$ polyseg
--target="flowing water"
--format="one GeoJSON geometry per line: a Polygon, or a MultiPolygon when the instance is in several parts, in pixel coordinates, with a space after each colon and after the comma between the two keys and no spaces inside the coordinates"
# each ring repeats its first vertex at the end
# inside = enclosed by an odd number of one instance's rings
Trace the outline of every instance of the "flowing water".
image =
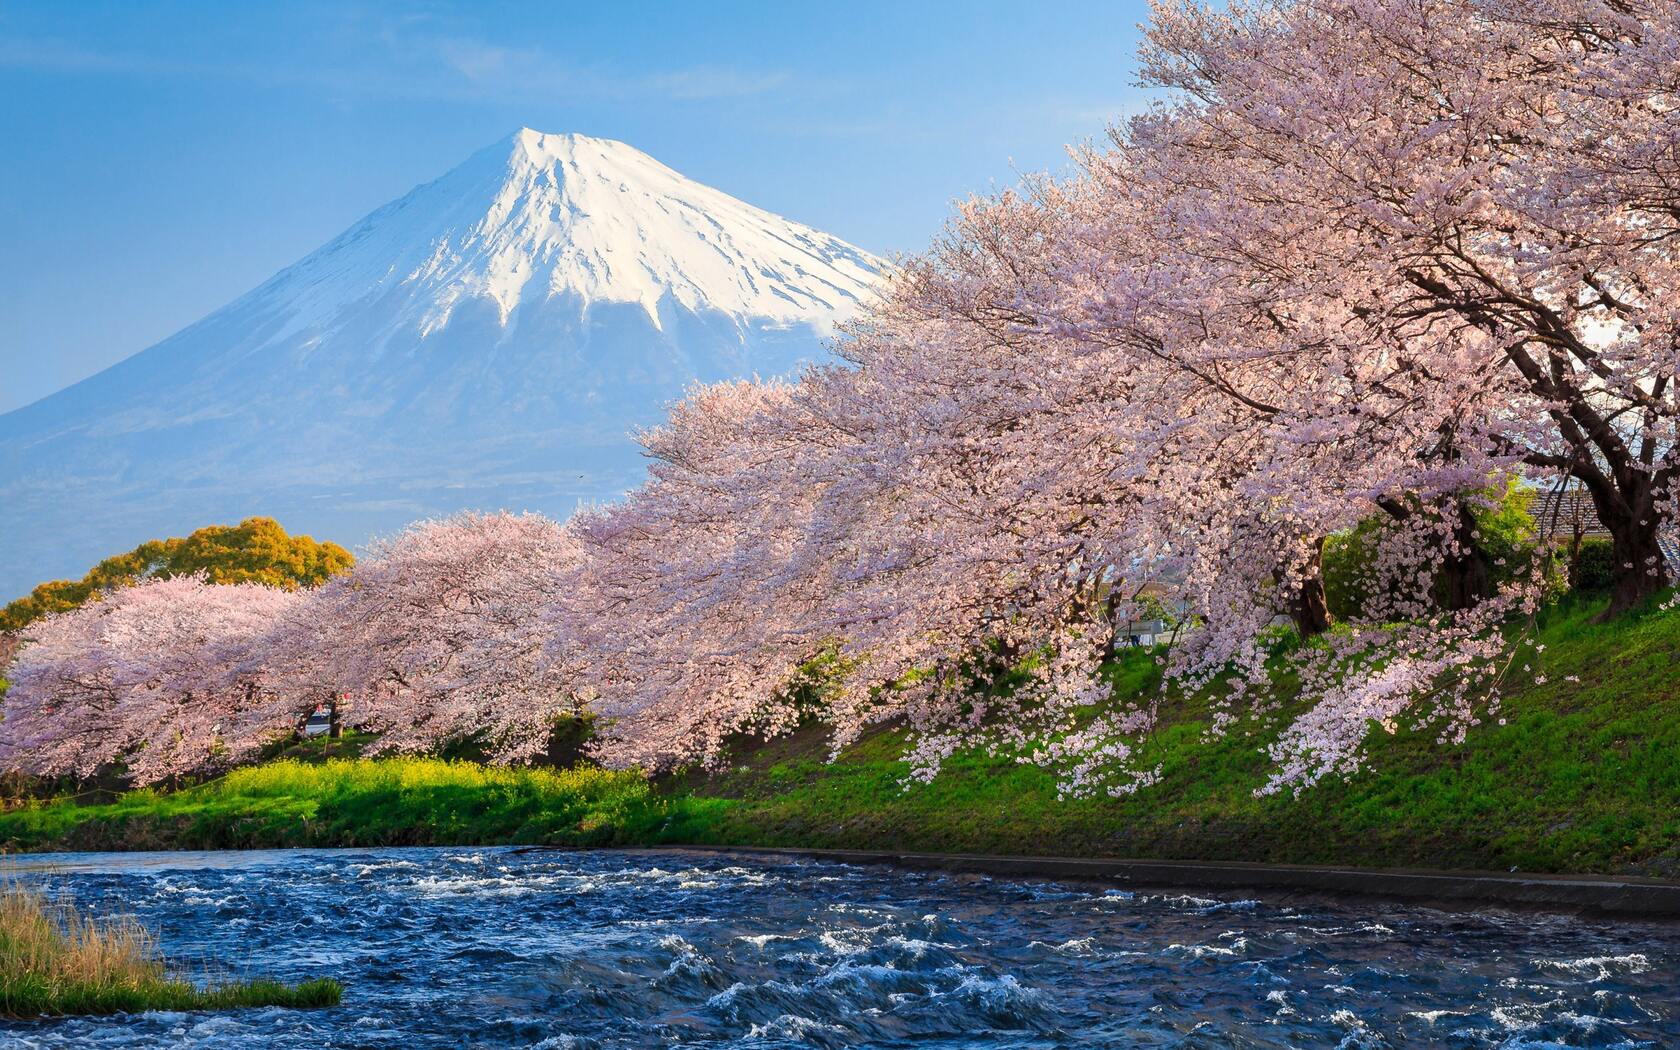
{"type": "Polygon", "coordinates": [[[1680,926],[1491,909],[1454,910],[1352,899],[1214,896],[681,852],[557,852],[504,849],[401,849],[180,854],[70,854],[16,859],[19,875],[102,913],[130,912],[160,931],[166,950],[201,974],[212,959],[233,975],[338,976],[348,989],[341,1007],[322,1011],[253,1010],[218,1014],[164,1013],[0,1025],[0,1047],[394,1048],[471,1047],[1400,1047],[1680,1047],[1680,926]]]}

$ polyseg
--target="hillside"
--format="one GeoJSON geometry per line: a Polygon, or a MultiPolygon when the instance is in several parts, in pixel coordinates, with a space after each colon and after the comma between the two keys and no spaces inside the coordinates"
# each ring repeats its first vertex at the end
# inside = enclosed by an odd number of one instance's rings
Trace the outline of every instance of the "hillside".
{"type": "MultiPolygon", "coordinates": [[[[1441,747],[1430,732],[1373,736],[1370,767],[1347,782],[1327,781],[1296,796],[1254,797],[1267,769],[1263,735],[1235,734],[1211,746],[1201,739],[1207,724],[1197,704],[1180,701],[1162,717],[1163,729],[1143,751],[1142,764],[1165,766],[1161,784],[1120,799],[1058,800],[1052,778],[1037,768],[970,752],[949,764],[933,784],[901,792],[900,733],[882,733],[827,766],[820,740],[795,738],[772,743],[723,776],[692,782],[694,792],[736,799],[708,829],[709,841],[774,845],[1013,853],[1614,873],[1680,878],[1680,685],[1680,612],[1670,611],[1606,625],[1592,622],[1595,606],[1555,611],[1541,629],[1543,685],[1515,684],[1502,705],[1506,724],[1481,726],[1459,747],[1441,747]]],[[[1150,681],[1148,670],[1132,667],[1132,680],[1150,681]]]]}
{"type": "MultiPolygon", "coordinates": [[[[1058,800],[1052,779],[1039,769],[975,753],[958,755],[933,784],[902,790],[901,734],[884,731],[827,764],[821,734],[806,732],[741,751],[725,774],[696,773],[647,785],[620,776],[557,781],[543,773],[489,773],[474,765],[366,759],[309,767],[327,754],[321,747],[292,749],[306,766],[257,767],[201,788],[169,794],[138,792],[107,804],[39,803],[0,814],[0,842],[12,850],[462,843],[658,844],[690,843],[891,849],[1613,873],[1680,877],[1680,696],[1672,672],[1680,658],[1680,611],[1655,612],[1609,624],[1594,623],[1595,605],[1553,610],[1541,628],[1543,685],[1516,686],[1504,701],[1505,724],[1480,727],[1461,748],[1441,748],[1428,733],[1375,738],[1370,768],[1347,782],[1327,782],[1299,796],[1254,797],[1265,776],[1264,735],[1236,734],[1215,745],[1198,742],[1206,725],[1195,701],[1176,700],[1143,758],[1165,765],[1162,784],[1122,799],[1058,800]]],[[[1118,681],[1148,689],[1154,675],[1142,653],[1113,669],[1118,681]]]]}

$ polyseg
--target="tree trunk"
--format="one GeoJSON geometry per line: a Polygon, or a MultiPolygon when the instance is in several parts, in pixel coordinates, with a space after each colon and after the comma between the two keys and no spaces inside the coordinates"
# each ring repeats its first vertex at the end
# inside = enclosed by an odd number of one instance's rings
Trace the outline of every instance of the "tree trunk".
{"type": "Polygon", "coordinates": [[[1107,632],[1106,642],[1104,646],[1104,661],[1112,663],[1118,658],[1120,646],[1120,624],[1118,620],[1119,594],[1112,588],[1102,603],[1102,622],[1107,632]]]}
{"type": "MultiPolygon", "coordinates": [[[[1463,611],[1471,609],[1494,594],[1492,561],[1475,534],[1476,528],[1472,509],[1465,499],[1456,499],[1455,504],[1456,518],[1454,537],[1459,553],[1443,557],[1431,598],[1444,611],[1463,611]]],[[[1378,500],[1378,505],[1384,509],[1396,523],[1405,523],[1417,512],[1412,501],[1391,498],[1378,500]]]]}
{"type": "Polygon", "coordinates": [[[1290,613],[1299,634],[1304,640],[1326,632],[1334,621],[1329,609],[1322,568],[1322,555],[1325,539],[1320,537],[1313,545],[1309,561],[1303,569],[1303,578],[1299,588],[1290,603],[1290,613]]]}
{"type": "Polygon", "coordinates": [[[1654,525],[1640,526],[1637,519],[1618,526],[1611,526],[1614,577],[1609,606],[1605,614],[1606,620],[1633,609],[1669,585],[1669,575],[1654,525]]]}
{"type": "Polygon", "coordinates": [[[1454,538],[1459,551],[1444,558],[1440,572],[1440,601],[1445,611],[1465,611],[1473,608],[1494,594],[1492,565],[1489,556],[1475,536],[1476,525],[1471,506],[1461,500],[1457,502],[1454,538]]]}
{"type": "Polygon", "coordinates": [[[1669,570],[1658,541],[1660,519],[1648,484],[1624,485],[1618,490],[1589,484],[1587,488],[1601,523],[1611,534],[1613,579],[1609,606],[1602,618],[1610,619],[1631,610],[1667,587],[1670,582],[1669,570]]]}

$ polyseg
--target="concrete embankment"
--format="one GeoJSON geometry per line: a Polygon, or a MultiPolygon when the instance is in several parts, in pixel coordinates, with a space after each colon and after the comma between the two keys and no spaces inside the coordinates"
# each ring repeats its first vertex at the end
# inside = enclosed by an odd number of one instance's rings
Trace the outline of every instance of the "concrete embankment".
{"type": "Polygon", "coordinates": [[[978,873],[1013,877],[1093,880],[1125,886],[1220,890],[1352,894],[1456,904],[1489,904],[1589,911],[1659,918],[1680,918],[1680,882],[1607,876],[1444,871],[1220,862],[1195,862],[759,847],[698,846],[674,848],[755,856],[803,857],[857,864],[890,864],[912,869],[978,873]]]}

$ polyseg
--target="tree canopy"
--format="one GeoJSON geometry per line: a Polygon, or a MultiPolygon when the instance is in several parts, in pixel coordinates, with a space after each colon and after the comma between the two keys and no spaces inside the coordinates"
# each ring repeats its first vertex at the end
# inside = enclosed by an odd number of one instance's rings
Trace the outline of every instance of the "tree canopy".
{"type": "Polygon", "coordinates": [[[214,525],[196,530],[188,536],[147,541],[127,552],[104,559],[79,580],[54,580],[37,585],[30,594],[0,608],[0,631],[16,631],[49,614],[76,609],[99,596],[147,579],[162,579],[199,574],[212,584],[254,583],[289,590],[317,586],[336,575],[347,572],[355,560],[349,551],[335,543],[317,541],[306,535],[292,536],[272,517],[250,517],[233,526],[214,525]]]}

